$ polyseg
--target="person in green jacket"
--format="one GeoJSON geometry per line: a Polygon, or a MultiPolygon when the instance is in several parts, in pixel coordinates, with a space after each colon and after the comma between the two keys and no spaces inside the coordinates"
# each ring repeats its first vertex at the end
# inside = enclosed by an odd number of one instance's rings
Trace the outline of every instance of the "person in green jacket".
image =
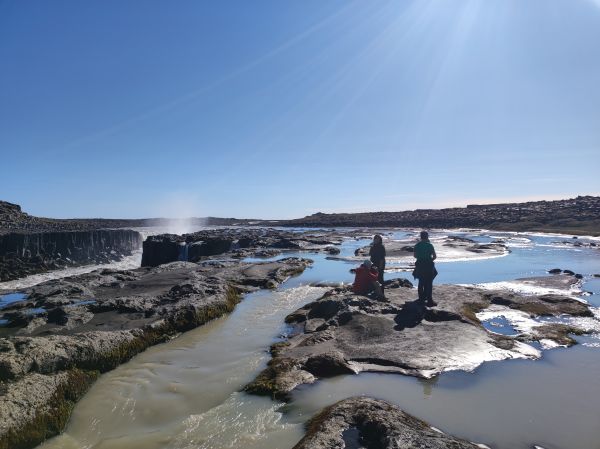
{"type": "Polygon", "coordinates": [[[432,307],[437,305],[432,298],[432,286],[433,280],[437,274],[434,262],[437,256],[434,248],[429,239],[428,231],[421,231],[420,236],[421,240],[414,246],[414,257],[416,258],[415,269],[412,276],[419,279],[418,288],[419,300],[425,303],[425,306],[432,307]]]}

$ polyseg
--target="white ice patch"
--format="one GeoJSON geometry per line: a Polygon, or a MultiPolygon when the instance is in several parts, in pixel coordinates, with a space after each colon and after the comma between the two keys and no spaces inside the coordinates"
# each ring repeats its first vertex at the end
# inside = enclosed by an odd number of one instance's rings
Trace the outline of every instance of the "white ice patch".
{"type": "Polygon", "coordinates": [[[456,370],[473,371],[478,367],[485,362],[494,361],[498,361],[508,359],[539,359],[542,352],[532,346],[515,340],[512,350],[506,350],[490,345],[490,349],[461,355],[456,361],[456,365],[450,365],[445,367],[443,371],[452,371],[456,370]]]}
{"type": "Polygon", "coordinates": [[[577,317],[565,315],[560,317],[562,323],[568,324],[579,328],[588,333],[600,334],[600,307],[590,307],[590,309],[594,315],[594,317],[577,317]]]}
{"type": "Polygon", "coordinates": [[[475,261],[499,258],[504,257],[510,254],[510,251],[505,251],[491,254],[470,252],[468,251],[460,251],[457,247],[453,253],[453,248],[449,248],[440,251],[436,250],[437,257],[436,262],[452,262],[475,261]]]}
{"type": "Polygon", "coordinates": [[[476,316],[481,321],[487,321],[495,318],[504,317],[514,329],[522,333],[530,333],[534,328],[542,325],[544,323],[540,323],[531,318],[529,314],[518,310],[511,309],[507,307],[493,304],[488,308],[477,313],[476,316]]]}
{"type": "Polygon", "coordinates": [[[568,347],[565,345],[561,345],[556,342],[556,341],[549,339],[542,339],[538,342],[541,344],[542,349],[546,350],[553,349],[560,347],[568,347]]]}
{"type": "Polygon", "coordinates": [[[517,237],[498,235],[491,235],[490,238],[497,240],[502,240],[506,246],[510,247],[519,248],[529,248],[535,246],[532,240],[528,238],[524,237],[517,237]]]}
{"type": "Polygon", "coordinates": [[[471,286],[488,290],[506,290],[525,295],[538,295],[553,294],[566,295],[585,302],[576,296],[581,293],[581,291],[578,284],[572,284],[569,289],[563,289],[544,287],[535,284],[534,281],[529,282],[525,280],[521,281],[505,281],[474,284],[458,284],[465,286],[471,286]]]}

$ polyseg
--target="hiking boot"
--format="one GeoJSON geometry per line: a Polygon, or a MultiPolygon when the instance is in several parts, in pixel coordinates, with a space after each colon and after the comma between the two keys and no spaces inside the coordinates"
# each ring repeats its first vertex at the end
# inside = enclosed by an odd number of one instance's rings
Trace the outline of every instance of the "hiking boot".
{"type": "Polygon", "coordinates": [[[433,299],[428,299],[425,304],[427,308],[428,307],[433,307],[437,306],[437,303],[432,300],[433,299]]]}

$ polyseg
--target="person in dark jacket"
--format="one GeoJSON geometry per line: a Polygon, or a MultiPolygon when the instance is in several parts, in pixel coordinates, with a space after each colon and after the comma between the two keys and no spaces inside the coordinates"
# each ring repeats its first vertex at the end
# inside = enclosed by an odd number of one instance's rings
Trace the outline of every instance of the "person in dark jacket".
{"type": "Polygon", "coordinates": [[[437,271],[435,267],[434,262],[437,256],[434,248],[429,239],[429,234],[425,231],[421,231],[420,236],[421,240],[414,246],[414,257],[416,258],[415,269],[412,276],[419,279],[418,288],[419,300],[425,303],[425,306],[432,307],[437,305],[432,298],[432,286],[433,280],[437,275],[437,271]]]}
{"type": "Polygon", "coordinates": [[[374,236],[372,245],[369,252],[370,260],[375,267],[377,267],[379,273],[378,280],[382,287],[384,282],[384,273],[386,261],[386,251],[382,241],[382,236],[378,234],[374,236]]]}

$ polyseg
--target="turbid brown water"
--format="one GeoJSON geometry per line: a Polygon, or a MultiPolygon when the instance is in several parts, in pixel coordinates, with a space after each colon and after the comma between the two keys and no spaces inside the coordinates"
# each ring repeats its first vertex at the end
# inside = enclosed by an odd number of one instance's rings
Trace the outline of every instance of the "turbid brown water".
{"type": "Polygon", "coordinates": [[[103,376],[77,406],[65,434],[42,445],[44,449],[73,448],[123,449],[249,447],[262,448],[291,447],[302,435],[302,425],[285,423],[277,409],[282,405],[261,397],[251,396],[238,392],[262,367],[269,356],[265,349],[269,346],[286,313],[305,302],[316,299],[325,289],[309,287],[298,287],[278,292],[260,292],[249,295],[230,316],[218,319],[198,329],[184,334],[168,343],[151,348],[128,363],[103,376]]]}

